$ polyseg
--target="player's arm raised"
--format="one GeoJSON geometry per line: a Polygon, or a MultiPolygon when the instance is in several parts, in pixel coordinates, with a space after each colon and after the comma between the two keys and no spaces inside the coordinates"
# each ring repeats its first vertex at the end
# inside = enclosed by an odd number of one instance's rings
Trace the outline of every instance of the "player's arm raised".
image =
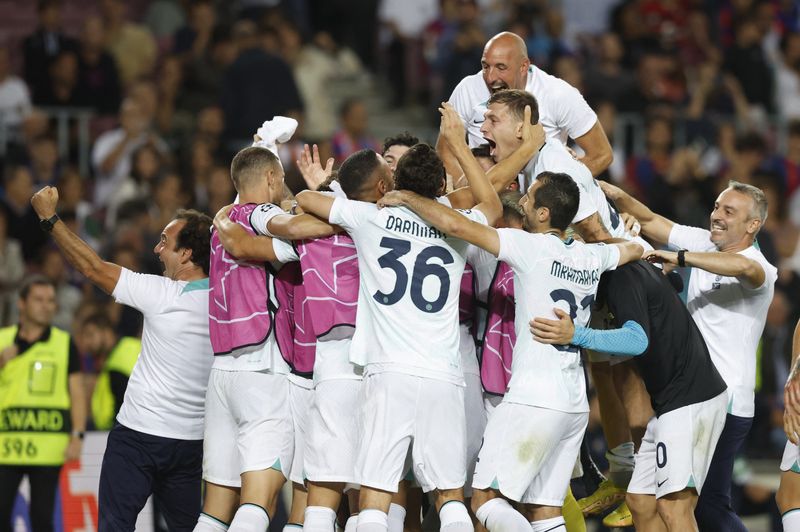
{"type": "Polygon", "coordinates": [[[639,221],[641,228],[641,234],[652,240],[662,243],[667,243],[674,224],[671,220],[659,215],[618,187],[602,181],[597,181],[606,196],[606,197],[613,201],[618,209],[633,216],[639,221]]]}
{"type": "Polygon", "coordinates": [[[276,261],[271,237],[253,235],[229,218],[228,212],[233,205],[229,205],[219,210],[214,219],[214,226],[225,250],[234,257],[241,260],[267,262],[276,261]]]}
{"type": "MultiPolygon", "coordinates": [[[[711,252],[684,252],[684,265],[699,268],[721,276],[735,277],[749,288],[757,288],[763,285],[767,275],[759,262],[737,253],[726,253],[714,251],[711,252]]],[[[674,265],[679,265],[678,252],[659,250],[648,251],[644,258],[652,263],[664,263],[674,265]]]]}
{"type": "MultiPolygon", "coordinates": [[[[525,106],[521,134],[523,142],[509,157],[494,165],[486,174],[492,186],[496,192],[503,191],[515,180],[521,171],[542,147],[545,141],[545,134],[541,123],[532,124],[530,119],[531,113],[530,106],[525,106]]],[[[471,187],[463,187],[446,195],[454,208],[471,208],[476,202],[471,187]]],[[[444,136],[440,134],[440,142],[445,142],[444,136]]]]}
{"type": "Polygon", "coordinates": [[[450,236],[459,238],[482,248],[497,256],[500,248],[500,241],[497,231],[492,227],[470,220],[455,210],[440,203],[433,199],[427,198],[406,190],[395,190],[386,194],[377,203],[379,207],[400,206],[405,206],[442,232],[450,236]]]}
{"type": "MultiPolygon", "coordinates": [[[[110,295],[113,291],[119,280],[121,272],[121,266],[102,260],[92,248],[69,229],[60,219],[52,228],[51,234],[55,242],[69,263],[94,284],[110,295]]],[[[47,186],[38,191],[31,199],[31,204],[41,220],[48,220],[56,214],[56,207],[58,200],[58,192],[56,188],[47,186]]]]}
{"type": "Polygon", "coordinates": [[[474,208],[481,211],[486,217],[489,225],[493,225],[502,214],[502,205],[496,191],[489,181],[485,173],[464,140],[465,134],[463,123],[454,108],[447,103],[443,103],[440,111],[442,118],[440,129],[440,133],[447,143],[463,169],[476,204],[474,208]]]}

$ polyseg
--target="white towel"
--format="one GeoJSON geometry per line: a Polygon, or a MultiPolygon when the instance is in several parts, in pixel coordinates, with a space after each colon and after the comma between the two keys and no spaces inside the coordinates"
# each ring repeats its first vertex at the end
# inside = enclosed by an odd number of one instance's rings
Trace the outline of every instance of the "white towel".
{"type": "MultiPolygon", "coordinates": [[[[296,130],[298,123],[295,119],[281,116],[276,116],[271,120],[265,121],[256,133],[260,140],[255,140],[251,146],[265,148],[272,152],[278,159],[279,164],[281,164],[277,144],[289,141],[296,130]]],[[[239,204],[239,197],[238,193],[233,203],[239,204]]]]}

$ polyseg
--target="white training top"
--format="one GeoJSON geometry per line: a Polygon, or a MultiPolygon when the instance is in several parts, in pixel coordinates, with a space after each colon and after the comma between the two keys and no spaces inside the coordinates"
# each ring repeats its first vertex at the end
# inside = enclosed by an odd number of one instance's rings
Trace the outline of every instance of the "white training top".
{"type": "MultiPolygon", "coordinates": [[[[215,356],[213,365],[214,369],[226,371],[265,371],[275,374],[288,374],[291,369],[281,353],[275,335],[273,326],[273,331],[261,345],[243,347],[235,350],[229,354],[215,356]]],[[[251,212],[249,219],[250,226],[257,234],[268,235],[266,225],[271,218],[284,213],[277,205],[267,203],[260,205],[251,212]]],[[[273,238],[272,243],[274,252],[277,258],[274,269],[279,269],[281,265],[298,259],[295,251],[291,244],[277,238],[273,238]]],[[[267,277],[269,294],[277,308],[275,279],[268,268],[267,277]]],[[[245,226],[240,220],[239,224],[245,226]]]]}
{"type": "MultiPolygon", "coordinates": [[[[357,247],[360,281],[356,327],[350,354],[351,362],[363,366],[366,374],[390,371],[442,380],[464,385],[459,349],[459,290],[465,264],[466,242],[449,237],[426,223],[423,219],[404,207],[379,209],[373,204],[336,197],[328,220],[343,227],[351,235],[357,247]]],[[[478,210],[459,211],[469,219],[486,224],[486,217],[478,210]]]]}
{"type": "MultiPolygon", "coordinates": [[[[533,94],[537,101],[539,109],[540,121],[548,138],[558,139],[563,144],[570,138],[576,139],[587,133],[597,121],[597,116],[587,103],[579,91],[563,80],[547,73],[535,66],[530,65],[525,90],[533,94]]],[[[465,78],[458,84],[449,98],[449,102],[456,110],[464,122],[468,135],[470,148],[487,143],[479,131],[484,121],[488,101],[491,95],[480,72],[465,78]]]]}
{"type": "Polygon", "coordinates": [[[127,428],[155,436],[185,440],[202,440],[204,429],[205,393],[214,357],[209,335],[208,316],[209,279],[193,281],[175,281],[161,276],[136,273],[123,268],[113,294],[116,301],[141,311],[144,316],[141,353],[130,377],[117,420],[127,428]]]}
{"type": "MultiPolygon", "coordinates": [[[[697,268],[691,269],[687,295],[687,306],[705,341],[715,365],[728,386],[729,401],[728,412],[736,416],[754,417],[754,394],[756,370],[756,352],[765,324],[767,311],[772,300],[778,270],[771,265],[756,247],[752,246],[738,253],[761,264],[765,272],[765,280],[761,287],[752,289],[745,286],[735,277],[725,277],[697,268]]],[[[713,252],[718,250],[711,241],[709,230],[675,224],[669,236],[669,245],[681,249],[698,252],[713,252]]]]}
{"type": "Polygon", "coordinates": [[[579,348],[569,346],[555,346],[536,342],[529,330],[529,321],[535,317],[557,319],[552,308],[558,307],[570,314],[576,326],[587,326],[600,277],[603,272],[617,268],[620,256],[618,247],[604,244],[584,244],[571,239],[565,242],[553,234],[533,234],[520,229],[497,229],[500,240],[499,260],[506,262],[514,270],[515,296],[515,328],[517,339],[513,352],[512,375],[504,401],[529,405],[572,413],[589,412],[579,348]]]}

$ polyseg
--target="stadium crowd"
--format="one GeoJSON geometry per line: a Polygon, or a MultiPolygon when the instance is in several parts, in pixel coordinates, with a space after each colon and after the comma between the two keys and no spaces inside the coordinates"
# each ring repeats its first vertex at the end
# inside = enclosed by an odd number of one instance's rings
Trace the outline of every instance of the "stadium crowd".
{"type": "MultiPolygon", "coordinates": [[[[709,211],[730,180],[759,187],[769,200],[769,216],[758,235],[759,250],[777,269],[777,283],[757,352],[755,414],[742,456],[777,459],[784,449],[783,386],[790,372],[792,332],[800,311],[800,3],[789,0],[398,0],[331,2],[321,0],[220,2],[212,1],[43,0],[21,7],[0,1],[8,16],[0,16],[0,135],[3,177],[0,198],[0,326],[17,324],[20,282],[29,274],[40,274],[54,282],[58,309],[51,323],[73,334],[90,395],[116,339],[141,337],[143,314],[104,295],[64,259],[47,233],[42,232],[30,196],[46,185],[58,187],[60,220],[108,261],[131,271],[160,274],[163,266],[151,248],[179,210],[193,208],[212,217],[238,194],[230,169],[232,157],[249,144],[264,120],[281,115],[300,123],[290,142],[277,146],[288,188],[296,194],[307,187],[298,161],[305,160],[304,145],[317,144],[321,162],[333,157],[334,168],[364,148],[387,152],[374,134],[373,93],[379,92],[379,107],[424,109],[429,120],[391,125],[396,134],[408,129],[433,145],[432,124],[439,128],[438,102],[447,101],[461,80],[479,71],[486,41],[503,30],[522,37],[533,65],[570,83],[594,110],[613,148],[613,162],[595,177],[619,186],[657,213],[679,224],[707,227],[709,211]],[[89,110],[88,142],[83,142],[77,118],[58,130],[58,113],[89,110]]],[[[771,496],[753,495],[741,477],[739,508],[770,506],[771,496]]],[[[606,469],[602,436],[589,442],[600,467],[606,469]]],[[[599,432],[595,402],[589,429],[599,432]]],[[[90,420],[88,427],[108,428],[108,421],[90,420]]]]}

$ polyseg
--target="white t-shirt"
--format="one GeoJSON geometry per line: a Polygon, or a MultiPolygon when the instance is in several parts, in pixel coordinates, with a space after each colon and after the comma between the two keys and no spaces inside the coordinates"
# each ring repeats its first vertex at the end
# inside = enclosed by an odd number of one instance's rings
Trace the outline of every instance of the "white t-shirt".
{"type": "MultiPolygon", "coordinates": [[[[771,302],[777,277],[777,269],[771,265],[756,247],[752,246],[738,253],[761,264],[765,272],[765,280],[761,287],[752,289],[745,286],[735,277],[723,277],[698,268],[691,269],[687,295],[687,306],[705,341],[715,365],[728,386],[729,402],[728,412],[736,416],[754,417],[754,394],[756,370],[756,352],[765,324],[767,311],[771,302]]],[[[669,236],[669,246],[696,252],[716,252],[716,248],[710,239],[709,230],[675,224],[669,236]]]]}
{"type": "Polygon", "coordinates": [[[130,377],[117,420],[128,428],[151,435],[184,440],[203,440],[206,386],[214,357],[209,335],[208,318],[209,279],[193,281],[175,281],[161,276],[136,273],[123,268],[113,294],[116,301],[141,311],[144,316],[141,353],[130,377]]]}
{"type": "Polygon", "coordinates": [[[620,255],[617,247],[601,244],[584,244],[570,239],[566,243],[553,234],[534,234],[518,229],[497,229],[501,244],[498,259],[505,262],[514,270],[515,296],[515,328],[517,339],[513,352],[512,375],[504,401],[512,402],[572,413],[589,411],[579,349],[536,342],[529,330],[529,321],[534,317],[557,319],[552,308],[557,307],[570,313],[576,326],[587,326],[600,277],[603,272],[617,268],[620,255]]]}
{"type": "MultiPolygon", "coordinates": [[[[597,121],[597,116],[587,103],[579,91],[563,80],[547,73],[532,64],[529,69],[525,90],[534,95],[538,104],[540,119],[547,137],[559,140],[563,144],[570,138],[576,139],[587,133],[597,121]]],[[[480,130],[484,120],[488,101],[491,95],[482,77],[482,72],[466,77],[457,85],[448,101],[456,110],[464,122],[467,130],[470,148],[486,143],[480,130]]]]}
{"type": "Polygon", "coordinates": [[[587,218],[596,212],[599,213],[602,223],[613,237],[626,238],[623,224],[620,219],[616,209],[612,208],[602,190],[588,168],[581,162],[575,159],[558,140],[548,139],[538,153],[528,164],[523,171],[524,180],[521,184],[521,190],[527,190],[541,172],[567,173],[578,185],[580,194],[579,207],[572,223],[577,223],[587,218]]]}
{"type": "MultiPolygon", "coordinates": [[[[281,354],[274,332],[274,326],[273,331],[262,344],[255,346],[242,347],[226,355],[218,355],[214,357],[214,369],[226,371],[265,371],[276,374],[288,374],[291,368],[281,354]]],[[[286,213],[274,204],[261,204],[250,213],[249,222],[254,231],[262,235],[266,235],[266,225],[272,217],[286,213]]],[[[272,243],[277,262],[273,263],[274,269],[279,269],[282,264],[298,260],[297,254],[292,245],[278,238],[273,238],[272,243]]],[[[274,276],[268,271],[267,276],[270,297],[274,299],[276,292],[274,276]]],[[[276,307],[278,301],[273,301],[276,307]]]]}
{"type": "MultiPolygon", "coordinates": [[[[365,367],[365,374],[392,371],[464,384],[459,348],[459,288],[465,265],[466,242],[449,237],[429,225],[414,213],[404,207],[379,209],[374,204],[337,198],[331,209],[329,220],[348,231],[357,246],[360,280],[356,327],[350,354],[351,362],[365,367]]],[[[486,217],[478,210],[459,211],[469,219],[486,224],[486,217]]]]}
{"type": "Polygon", "coordinates": [[[19,78],[15,76],[8,76],[6,79],[0,82],[0,117],[7,127],[16,128],[20,125],[25,117],[31,110],[31,104],[29,92],[26,84],[19,78]]]}

